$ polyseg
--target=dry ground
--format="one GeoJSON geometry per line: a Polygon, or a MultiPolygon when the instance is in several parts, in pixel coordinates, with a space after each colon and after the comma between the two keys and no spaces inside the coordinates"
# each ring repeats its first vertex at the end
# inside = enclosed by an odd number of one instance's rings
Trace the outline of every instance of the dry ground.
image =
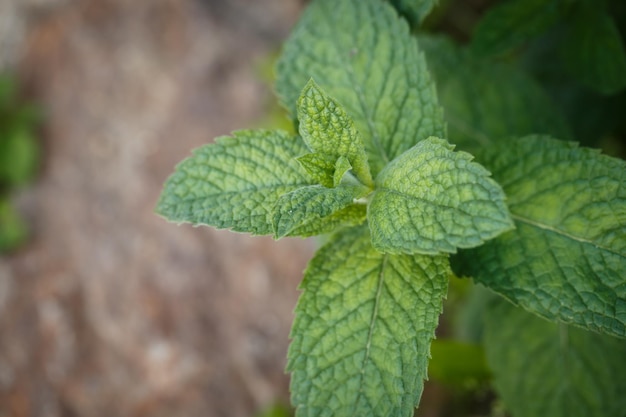
{"type": "Polygon", "coordinates": [[[297,17],[302,4],[294,0],[0,0],[0,15],[16,20],[10,65],[18,68],[27,91],[46,111],[42,137],[44,159],[39,181],[18,197],[20,208],[30,221],[34,235],[30,245],[0,261],[0,417],[52,416],[159,416],[246,417],[275,400],[287,401],[287,378],[283,372],[288,336],[301,273],[312,251],[312,242],[298,240],[273,241],[204,228],[171,225],[152,213],[163,182],[178,161],[215,136],[257,124],[272,93],[257,75],[258,62],[279,46],[297,17]]]}

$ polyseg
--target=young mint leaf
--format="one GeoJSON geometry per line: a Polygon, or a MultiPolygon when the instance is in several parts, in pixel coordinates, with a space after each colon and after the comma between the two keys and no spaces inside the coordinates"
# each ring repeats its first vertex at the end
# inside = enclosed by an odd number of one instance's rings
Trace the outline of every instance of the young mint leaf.
{"type": "Polygon", "coordinates": [[[298,99],[297,110],[300,134],[305,142],[312,151],[326,156],[334,163],[338,158],[344,157],[352,168],[354,174],[364,185],[373,186],[373,182],[367,160],[367,155],[360,134],[356,129],[353,122],[341,106],[318,87],[313,80],[309,80],[298,99]]]}
{"type": "Polygon", "coordinates": [[[485,345],[488,362],[494,374],[494,385],[513,417],[535,417],[540,416],[561,417],[626,416],[626,377],[626,342],[622,340],[589,332],[562,324],[551,323],[513,306],[500,298],[486,310],[485,345]]]}
{"type": "Polygon", "coordinates": [[[435,254],[441,252],[455,253],[457,248],[473,247],[514,227],[504,202],[505,196],[499,185],[489,177],[489,172],[480,165],[472,161],[473,157],[465,152],[453,152],[454,146],[442,139],[432,137],[422,141],[389,164],[376,179],[377,189],[368,208],[368,217],[374,248],[389,253],[412,253],[435,254]]]}
{"type": "Polygon", "coordinates": [[[343,156],[338,157],[335,161],[331,155],[316,152],[314,153],[309,153],[297,158],[300,163],[314,181],[326,187],[331,188],[335,187],[340,184],[345,175],[352,167],[348,159],[343,156]]]}
{"type": "Polygon", "coordinates": [[[577,6],[569,26],[569,30],[563,45],[562,55],[569,72],[584,84],[603,94],[614,94],[626,87],[626,50],[619,31],[612,17],[596,3],[581,2],[577,6]]]}
{"type": "Polygon", "coordinates": [[[500,54],[529,40],[545,31],[552,26],[556,24],[560,17],[558,1],[550,0],[509,0],[491,7],[475,28],[471,46],[472,50],[479,55],[493,55],[500,54]]]}
{"type": "Polygon", "coordinates": [[[411,23],[411,26],[418,27],[428,15],[438,2],[438,0],[390,0],[391,4],[411,23]]]}
{"type": "Polygon", "coordinates": [[[352,204],[325,217],[316,217],[312,218],[307,222],[293,229],[289,235],[290,236],[308,237],[331,233],[343,228],[360,225],[366,221],[366,204],[352,204]]]}
{"type": "Polygon", "coordinates": [[[296,308],[296,316],[291,335],[292,341],[289,351],[288,370],[292,372],[291,389],[297,417],[338,417],[365,416],[410,417],[420,399],[427,367],[429,348],[442,308],[442,300],[445,296],[450,272],[447,258],[443,256],[418,256],[382,254],[372,247],[366,226],[343,230],[318,251],[308,266],[300,289],[304,290],[296,308]]]}
{"type": "Polygon", "coordinates": [[[503,63],[495,63],[477,60],[465,49],[460,48],[447,38],[422,36],[420,40],[420,44],[427,56],[429,65],[437,82],[440,100],[444,108],[449,128],[448,139],[463,149],[475,153],[479,149],[515,136],[521,136],[541,132],[566,139],[570,138],[571,134],[564,116],[542,89],[533,79],[518,69],[503,63]]]}
{"type": "Polygon", "coordinates": [[[502,186],[508,198],[507,202],[516,226],[516,230],[508,232],[478,248],[461,253],[468,272],[478,281],[528,310],[546,318],[572,324],[620,337],[626,337],[626,281],[623,274],[626,269],[626,162],[574,144],[540,136],[531,136],[490,148],[480,159],[492,172],[494,177],[502,186]]]}
{"type": "Polygon", "coordinates": [[[304,85],[311,78],[344,107],[363,139],[371,171],[374,177],[386,164],[424,138],[431,136],[447,137],[442,111],[437,102],[435,86],[427,70],[425,60],[409,30],[407,23],[401,19],[390,5],[380,0],[317,0],[310,4],[285,45],[283,53],[277,65],[277,90],[283,104],[295,116],[295,105],[304,85]]]}
{"type": "Polygon", "coordinates": [[[232,137],[218,137],[214,144],[204,146],[194,151],[193,155],[178,165],[175,171],[167,181],[157,206],[157,212],[172,221],[206,225],[259,235],[273,233],[272,214],[275,204],[282,195],[313,183],[295,158],[308,151],[303,141],[282,131],[245,130],[233,133],[232,137]]]}
{"type": "Polygon", "coordinates": [[[366,187],[360,186],[341,186],[334,188],[328,188],[318,185],[300,188],[285,194],[278,199],[273,215],[274,233],[277,239],[288,235],[294,236],[293,232],[299,227],[325,218],[353,204],[355,200],[366,195],[371,191],[366,187]]]}

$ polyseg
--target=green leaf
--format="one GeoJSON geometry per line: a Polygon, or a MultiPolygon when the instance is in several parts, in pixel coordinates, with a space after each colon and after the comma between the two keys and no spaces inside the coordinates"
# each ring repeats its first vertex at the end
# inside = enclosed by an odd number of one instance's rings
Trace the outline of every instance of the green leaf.
{"type": "Polygon", "coordinates": [[[529,417],[546,416],[555,417],[626,416],[626,343],[622,340],[589,332],[562,324],[551,323],[536,317],[501,299],[487,309],[485,328],[485,346],[488,362],[495,376],[494,385],[513,417],[529,417]]]}
{"type": "Polygon", "coordinates": [[[323,218],[313,218],[307,222],[293,229],[288,236],[310,237],[335,232],[342,228],[360,225],[366,221],[366,204],[352,204],[323,218]]]}
{"type": "Polygon", "coordinates": [[[438,0],[390,0],[391,4],[404,16],[405,16],[412,26],[416,27],[420,25],[429,14],[433,8],[438,4],[438,0]]]}
{"type": "Polygon", "coordinates": [[[296,317],[291,334],[292,340],[288,356],[288,370],[292,372],[291,386],[292,400],[299,417],[328,417],[359,416],[410,417],[420,399],[426,374],[430,343],[433,338],[450,274],[446,256],[416,256],[383,254],[372,248],[366,225],[341,232],[320,249],[308,266],[301,287],[304,291],[296,308],[296,317]]]}
{"type": "Polygon", "coordinates": [[[27,129],[20,127],[21,128],[9,131],[7,136],[0,136],[0,184],[4,185],[13,186],[23,185],[31,180],[36,173],[39,162],[39,147],[36,140],[27,129]]]}
{"type": "Polygon", "coordinates": [[[427,56],[429,65],[437,82],[440,100],[445,110],[446,119],[449,125],[449,134],[447,138],[462,149],[475,153],[480,149],[515,136],[521,136],[540,132],[567,139],[571,137],[571,133],[563,115],[537,83],[523,72],[509,65],[477,60],[466,50],[458,47],[445,37],[420,37],[420,44],[427,56]]]}
{"type": "Polygon", "coordinates": [[[28,234],[27,227],[23,220],[13,206],[9,199],[0,196],[0,252],[6,252],[15,249],[25,241],[28,234]]]}
{"type": "Polygon", "coordinates": [[[468,271],[476,280],[530,311],[552,320],[556,320],[621,337],[626,337],[626,208],[626,162],[603,155],[592,149],[578,148],[576,144],[564,142],[541,136],[530,136],[489,150],[481,160],[493,173],[494,178],[503,186],[516,228],[478,248],[462,253],[468,271]]]}
{"type": "Polygon", "coordinates": [[[157,207],[157,212],[174,222],[188,222],[199,225],[209,225],[218,228],[230,228],[235,231],[251,233],[257,235],[273,233],[272,216],[274,206],[282,195],[304,186],[313,184],[295,158],[307,152],[307,148],[300,139],[279,131],[236,131],[232,137],[218,137],[214,144],[204,146],[194,151],[193,155],[178,165],[174,173],[167,181],[157,207]]]}
{"type": "Polygon", "coordinates": [[[442,111],[437,102],[435,86],[427,70],[425,60],[409,30],[407,23],[401,19],[390,5],[379,0],[317,0],[310,4],[285,45],[283,53],[277,65],[277,90],[283,104],[294,116],[296,103],[304,85],[312,78],[331,96],[341,104],[352,119],[363,140],[371,170],[374,177],[386,164],[424,138],[431,136],[446,137],[446,131],[442,111]]]}
{"type": "Polygon", "coordinates": [[[442,139],[428,138],[397,158],[384,169],[377,178],[377,188],[368,210],[368,218],[372,234],[372,244],[380,251],[391,253],[414,253],[435,254],[441,252],[455,253],[457,247],[466,248],[476,246],[511,228],[512,224],[504,201],[505,197],[499,185],[489,177],[489,172],[480,165],[472,161],[473,157],[465,152],[453,152],[454,146],[442,139]]]}
{"type": "Polygon", "coordinates": [[[626,87],[626,53],[624,44],[619,31],[610,15],[596,4],[580,2],[577,12],[573,14],[563,46],[562,56],[570,73],[584,84],[603,94],[613,94],[626,87]]]}
{"type": "Polygon", "coordinates": [[[536,36],[541,34],[556,23],[560,17],[558,1],[550,0],[510,0],[498,4],[488,10],[488,11],[475,28],[471,46],[472,50],[479,55],[493,55],[500,54],[520,45],[536,36]]]}
{"type": "Polygon", "coordinates": [[[274,232],[276,239],[287,235],[294,236],[294,231],[307,224],[313,222],[317,223],[331,215],[352,205],[354,201],[368,194],[371,190],[362,186],[340,186],[336,188],[328,188],[318,185],[313,185],[295,190],[280,197],[277,202],[273,216],[274,232]]]}
{"type": "Polygon", "coordinates": [[[309,175],[312,180],[317,183],[329,188],[336,187],[340,182],[340,178],[338,182],[337,177],[342,177],[351,167],[348,162],[346,166],[347,159],[341,157],[334,161],[331,156],[318,153],[309,153],[296,158],[309,175]]]}
{"type": "Polygon", "coordinates": [[[454,387],[463,388],[468,388],[475,387],[481,383],[485,383],[490,379],[491,375],[486,363],[484,350],[481,345],[451,340],[434,340],[431,345],[431,349],[432,357],[429,364],[428,374],[430,378],[454,387]]]}
{"type": "MultiPolygon", "coordinates": [[[[367,160],[367,155],[361,137],[354,124],[341,105],[331,98],[316,85],[314,81],[310,80],[303,90],[298,102],[297,110],[299,123],[299,131],[304,141],[313,152],[322,154],[334,162],[344,156],[355,175],[364,185],[373,186],[373,182],[367,160]]],[[[337,179],[333,171],[333,183],[337,184],[337,179]]],[[[339,181],[345,172],[340,172],[339,181]]],[[[346,163],[342,161],[342,166],[346,167],[346,163]]]]}

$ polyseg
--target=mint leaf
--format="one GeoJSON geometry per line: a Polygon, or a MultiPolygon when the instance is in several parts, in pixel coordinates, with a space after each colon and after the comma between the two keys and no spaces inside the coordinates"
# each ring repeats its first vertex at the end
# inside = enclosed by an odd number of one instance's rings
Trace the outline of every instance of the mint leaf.
{"type": "Polygon", "coordinates": [[[368,188],[360,186],[340,186],[336,188],[328,188],[318,185],[314,185],[295,190],[280,197],[277,202],[273,217],[274,231],[275,237],[294,236],[294,230],[311,222],[323,219],[353,204],[355,200],[364,196],[371,192],[368,188]]]}
{"type": "Polygon", "coordinates": [[[271,216],[275,204],[282,195],[298,188],[313,184],[295,158],[308,151],[301,140],[282,131],[244,130],[233,133],[232,137],[218,137],[214,144],[204,146],[194,151],[193,155],[180,163],[167,181],[157,206],[157,212],[172,221],[206,225],[259,235],[273,233],[271,216]]]}
{"type": "Polygon", "coordinates": [[[379,0],[317,0],[310,4],[284,46],[284,51],[277,65],[277,90],[284,106],[295,116],[295,105],[303,86],[311,78],[344,107],[362,137],[367,155],[373,177],[389,162],[419,141],[430,136],[446,137],[446,131],[442,111],[437,102],[435,86],[427,70],[425,60],[409,30],[407,23],[399,17],[390,5],[379,0]]]}
{"type": "Polygon", "coordinates": [[[329,188],[336,187],[341,181],[344,174],[350,170],[351,166],[345,157],[340,157],[335,160],[331,156],[320,153],[309,153],[296,158],[309,175],[312,180],[317,183],[329,188]]]}
{"type": "Polygon", "coordinates": [[[564,117],[540,86],[530,77],[518,69],[506,64],[489,62],[476,59],[465,49],[460,48],[447,38],[422,36],[420,40],[420,44],[427,56],[429,65],[437,82],[440,100],[445,110],[446,120],[449,126],[449,134],[447,138],[462,149],[475,153],[482,148],[511,137],[520,136],[541,132],[566,139],[571,138],[571,133],[564,117]]]}
{"type": "Polygon", "coordinates": [[[580,2],[571,20],[563,46],[562,54],[566,66],[570,73],[584,84],[603,94],[615,94],[626,86],[626,50],[619,31],[610,15],[595,3],[580,2]]]}
{"type": "Polygon", "coordinates": [[[475,28],[471,46],[472,50],[479,55],[493,55],[500,54],[529,40],[542,33],[555,24],[560,19],[559,2],[552,0],[509,0],[491,7],[475,28]]]}
{"type": "Polygon", "coordinates": [[[381,172],[376,181],[377,189],[369,206],[368,217],[374,247],[381,251],[391,253],[414,253],[435,254],[441,252],[456,252],[457,247],[465,248],[476,246],[511,228],[512,224],[504,201],[505,197],[499,185],[489,177],[489,172],[480,165],[472,161],[473,157],[465,152],[453,152],[454,146],[442,139],[427,138],[394,160],[381,172]]]}
{"type": "Polygon", "coordinates": [[[508,232],[478,248],[462,253],[468,271],[476,280],[530,311],[552,320],[556,320],[621,337],[626,337],[626,288],[624,276],[626,269],[626,162],[603,155],[594,150],[578,147],[573,143],[562,142],[543,136],[531,136],[489,149],[480,159],[492,172],[494,177],[502,186],[508,198],[507,202],[516,226],[516,230],[508,232]]]}
{"type": "Polygon", "coordinates": [[[412,26],[417,27],[428,15],[438,2],[438,0],[390,0],[391,4],[404,16],[405,16],[412,26]]]}
{"type": "Polygon", "coordinates": [[[589,332],[562,324],[551,323],[536,317],[500,299],[495,304],[491,304],[486,312],[485,333],[485,346],[488,362],[494,374],[494,385],[514,417],[531,417],[544,416],[557,417],[624,416],[626,411],[626,377],[626,343],[622,340],[589,332]]]}
{"type": "Polygon", "coordinates": [[[352,204],[325,217],[312,217],[309,221],[294,228],[289,234],[289,236],[309,237],[335,232],[342,228],[360,225],[366,221],[366,204],[352,204]]]}
{"type": "Polygon", "coordinates": [[[297,407],[296,415],[300,417],[311,416],[367,416],[410,417],[421,396],[426,372],[430,346],[441,310],[450,272],[447,258],[443,256],[416,256],[383,254],[372,248],[366,225],[341,232],[319,250],[308,266],[301,287],[304,291],[296,308],[296,317],[291,334],[292,342],[289,351],[288,370],[292,372],[291,390],[293,404],[297,407]]]}
{"type": "MultiPolygon", "coordinates": [[[[342,156],[348,161],[356,177],[365,185],[372,186],[373,182],[367,160],[367,155],[359,133],[356,129],[353,122],[342,107],[318,87],[313,80],[309,80],[298,100],[297,109],[300,135],[312,151],[325,155],[333,162],[342,156]]],[[[337,183],[337,178],[333,178],[333,183],[337,183]]],[[[345,168],[345,162],[341,162],[345,168]]]]}

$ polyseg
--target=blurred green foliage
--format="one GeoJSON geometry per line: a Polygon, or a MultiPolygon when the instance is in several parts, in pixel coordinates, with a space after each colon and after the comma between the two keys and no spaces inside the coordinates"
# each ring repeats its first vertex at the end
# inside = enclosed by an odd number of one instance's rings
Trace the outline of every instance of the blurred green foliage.
{"type": "Polygon", "coordinates": [[[31,105],[23,103],[19,98],[16,79],[11,75],[0,75],[0,253],[14,249],[26,240],[27,234],[27,227],[11,203],[11,193],[30,182],[36,174],[39,163],[40,149],[35,132],[39,117],[37,109],[31,105]]]}

